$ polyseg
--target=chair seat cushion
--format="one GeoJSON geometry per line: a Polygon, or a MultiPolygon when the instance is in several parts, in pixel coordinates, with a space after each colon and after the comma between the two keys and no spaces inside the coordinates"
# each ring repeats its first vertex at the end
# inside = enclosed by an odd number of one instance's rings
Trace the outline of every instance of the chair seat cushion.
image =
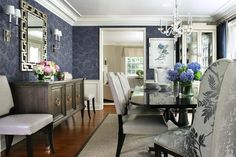
{"type": "Polygon", "coordinates": [[[52,115],[48,114],[17,114],[15,115],[11,115],[1,118],[0,119],[0,134],[7,135],[30,135],[36,132],[52,122],[53,120],[53,119],[52,115]]]}
{"type": "Polygon", "coordinates": [[[123,120],[123,130],[125,134],[140,134],[145,135],[143,134],[152,135],[156,135],[167,131],[168,129],[166,124],[164,120],[162,115],[136,115],[132,114],[134,115],[127,115],[123,120]]]}
{"type": "Polygon", "coordinates": [[[84,96],[84,100],[90,100],[96,97],[92,94],[89,94],[84,96]]]}
{"type": "Polygon", "coordinates": [[[190,156],[187,154],[191,153],[187,150],[191,150],[188,148],[190,147],[189,143],[186,142],[188,141],[187,139],[190,134],[189,127],[185,127],[187,128],[180,128],[173,130],[168,131],[155,137],[153,142],[165,148],[167,148],[172,151],[183,156],[190,156]]]}

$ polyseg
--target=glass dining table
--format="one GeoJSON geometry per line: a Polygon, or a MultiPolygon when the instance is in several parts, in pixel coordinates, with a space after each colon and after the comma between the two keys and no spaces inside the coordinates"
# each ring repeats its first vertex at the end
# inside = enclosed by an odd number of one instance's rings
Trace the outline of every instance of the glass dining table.
{"type": "Polygon", "coordinates": [[[181,98],[178,96],[176,97],[173,93],[171,89],[162,90],[156,89],[145,89],[145,87],[141,86],[136,86],[131,97],[130,103],[134,105],[146,107],[148,109],[146,110],[156,108],[164,109],[164,116],[166,121],[170,120],[175,124],[180,127],[189,125],[188,116],[188,109],[192,109],[191,110],[193,114],[192,119],[194,118],[194,113],[197,106],[197,100],[195,97],[187,98],[181,98]],[[178,120],[176,120],[172,111],[173,109],[177,109],[179,112],[178,120]]]}

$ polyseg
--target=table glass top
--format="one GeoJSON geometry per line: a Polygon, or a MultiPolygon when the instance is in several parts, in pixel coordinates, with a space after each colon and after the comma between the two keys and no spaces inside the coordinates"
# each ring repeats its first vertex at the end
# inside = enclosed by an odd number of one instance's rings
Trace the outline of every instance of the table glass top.
{"type": "Polygon", "coordinates": [[[130,102],[135,105],[150,105],[158,107],[169,107],[167,106],[174,107],[178,107],[180,106],[186,108],[186,106],[187,104],[189,108],[196,107],[197,103],[197,99],[195,97],[185,98],[181,98],[174,96],[172,90],[170,89],[165,91],[153,90],[154,89],[150,90],[144,89],[144,87],[136,86],[132,95],[131,100],[130,102]]]}

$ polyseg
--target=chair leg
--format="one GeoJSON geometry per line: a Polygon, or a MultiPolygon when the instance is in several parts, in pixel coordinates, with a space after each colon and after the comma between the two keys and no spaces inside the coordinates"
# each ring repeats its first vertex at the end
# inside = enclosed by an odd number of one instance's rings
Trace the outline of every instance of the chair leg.
{"type": "Polygon", "coordinates": [[[164,153],[163,151],[164,157],[168,157],[168,155],[165,151],[164,153]]]}
{"type": "Polygon", "coordinates": [[[90,112],[90,102],[91,101],[87,100],[87,107],[89,119],[91,119],[90,112]]]}
{"type": "Polygon", "coordinates": [[[81,111],[81,116],[83,122],[84,116],[84,107],[81,111]]]}
{"type": "Polygon", "coordinates": [[[12,144],[13,138],[15,136],[12,135],[5,135],[5,139],[6,149],[6,156],[9,152],[12,144]]]}
{"type": "Polygon", "coordinates": [[[123,125],[122,116],[120,115],[118,115],[118,124],[119,128],[118,133],[118,141],[116,153],[116,157],[119,157],[121,152],[122,148],[125,138],[125,134],[123,132],[123,125]]]}
{"type": "Polygon", "coordinates": [[[116,157],[119,157],[121,152],[122,148],[125,138],[126,135],[122,133],[119,133],[118,136],[118,141],[116,153],[116,157]]]}
{"type": "Polygon", "coordinates": [[[161,157],[161,152],[159,148],[158,150],[158,147],[155,143],[154,145],[155,153],[155,157],[161,157]]]}
{"type": "Polygon", "coordinates": [[[53,137],[53,123],[50,123],[47,127],[47,132],[48,130],[47,136],[48,134],[48,140],[50,148],[52,154],[54,154],[55,150],[54,151],[53,137]]]}
{"type": "Polygon", "coordinates": [[[95,98],[92,99],[93,110],[94,114],[96,113],[95,108],[95,98]]]}
{"type": "Polygon", "coordinates": [[[32,136],[30,135],[26,135],[26,139],[27,153],[27,157],[33,157],[33,149],[32,136]]]}

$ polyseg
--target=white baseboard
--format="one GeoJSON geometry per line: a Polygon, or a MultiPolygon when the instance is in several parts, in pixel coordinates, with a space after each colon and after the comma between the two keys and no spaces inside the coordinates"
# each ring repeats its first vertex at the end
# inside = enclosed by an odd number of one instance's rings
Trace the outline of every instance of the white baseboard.
{"type": "MultiPolygon", "coordinates": [[[[103,102],[101,102],[101,98],[102,94],[101,96],[102,93],[100,93],[100,81],[98,80],[85,80],[84,83],[84,92],[85,96],[87,93],[88,95],[91,94],[95,95],[95,109],[98,110],[102,110],[103,108],[103,102]]],[[[90,105],[91,107],[91,103],[90,101],[90,105]]]]}

